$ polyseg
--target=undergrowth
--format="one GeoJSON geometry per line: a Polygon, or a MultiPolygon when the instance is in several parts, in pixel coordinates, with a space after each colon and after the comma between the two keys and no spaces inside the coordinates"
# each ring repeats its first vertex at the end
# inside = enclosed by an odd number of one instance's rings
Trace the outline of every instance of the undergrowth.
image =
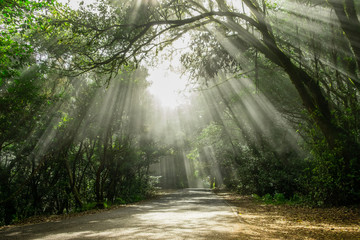
{"type": "Polygon", "coordinates": [[[305,199],[299,195],[295,194],[289,199],[287,199],[283,193],[276,193],[272,195],[270,194],[265,194],[264,196],[260,196],[256,194],[252,194],[252,196],[253,198],[266,204],[270,204],[279,205],[283,204],[292,205],[301,205],[308,204],[306,200],[307,199],[305,199]]]}

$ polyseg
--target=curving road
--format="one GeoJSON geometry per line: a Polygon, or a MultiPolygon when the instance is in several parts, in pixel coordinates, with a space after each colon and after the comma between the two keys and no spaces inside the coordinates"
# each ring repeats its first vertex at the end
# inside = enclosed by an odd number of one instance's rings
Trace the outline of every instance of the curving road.
{"type": "Polygon", "coordinates": [[[16,227],[0,231],[0,239],[29,239],[56,240],[79,239],[188,239],[241,239],[241,225],[236,215],[223,199],[217,196],[207,189],[183,189],[167,195],[159,199],[144,202],[144,203],[94,214],[75,217],[67,220],[16,227]]]}

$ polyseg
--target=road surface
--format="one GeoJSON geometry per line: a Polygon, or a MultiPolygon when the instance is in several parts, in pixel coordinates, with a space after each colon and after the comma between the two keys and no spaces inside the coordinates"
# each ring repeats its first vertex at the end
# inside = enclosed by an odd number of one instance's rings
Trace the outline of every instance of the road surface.
{"type": "Polygon", "coordinates": [[[0,239],[30,239],[55,240],[78,239],[187,239],[243,239],[241,236],[241,225],[235,213],[232,209],[224,200],[217,196],[207,189],[185,189],[177,191],[154,200],[148,201],[135,205],[89,215],[80,216],[65,220],[24,226],[20,226],[0,231],[0,239]]]}

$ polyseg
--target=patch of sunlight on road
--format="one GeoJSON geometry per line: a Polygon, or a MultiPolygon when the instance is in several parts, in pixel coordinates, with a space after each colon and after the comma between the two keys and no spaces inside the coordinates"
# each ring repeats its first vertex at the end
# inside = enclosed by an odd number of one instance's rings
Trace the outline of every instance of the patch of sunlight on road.
{"type": "MultiPolygon", "coordinates": [[[[209,212],[205,212],[185,211],[181,211],[180,213],[168,212],[167,213],[161,212],[142,214],[135,215],[135,217],[139,218],[140,220],[155,221],[157,222],[164,221],[163,224],[178,223],[183,223],[184,220],[189,221],[186,223],[194,222],[192,221],[197,221],[200,219],[214,219],[216,216],[221,215],[227,215],[231,216],[231,213],[225,211],[209,212]]],[[[210,220],[210,222],[216,222],[211,220],[210,220]]]]}
{"type": "Polygon", "coordinates": [[[81,237],[90,233],[93,233],[90,231],[84,231],[80,232],[66,233],[52,234],[45,237],[36,238],[33,240],[45,240],[62,239],[72,239],[81,237]]]}
{"type": "Polygon", "coordinates": [[[158,199],[150,201],[92,215],[86,215],[56,223],[45,223],[22,227],[20,231],[15,229],[1,235],[5,239],[59,240],[78,239],[160,239],[164,240],[173,239],[194,239],[209,240],[244,239],[240,236],[250,235],[254,236],[256,233],[249,232],[238,220],[232,209],[220,198],[206,189],[185,189],[180,190],[158,199]]]}
{"type": "Polygon", "coordinates": [[[20,231],[16,231],[18,232],[14,232],[7,235],[10,236],[16,236],[22,233],[20,231]]]}

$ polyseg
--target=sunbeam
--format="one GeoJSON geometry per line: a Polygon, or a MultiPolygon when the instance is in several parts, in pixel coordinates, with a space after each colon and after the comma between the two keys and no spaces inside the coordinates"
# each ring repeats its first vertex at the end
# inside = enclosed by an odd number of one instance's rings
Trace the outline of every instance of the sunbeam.
{"type": "Polygon", "coordinates": [[[167,108],[174,109],[178,106],[186,102],[186,98],[183,92],[186,86],[186,81],[179,73],[173,72],[170,70],[174,63],[171,63],[170,67],[165,64],[162,64],[154,69],[150,69],[149,74],[148,81],[152,84],[149,88],[149,92],[154,95],[155,99],[157,99],[162,106],[167,108]]]}
{"type": "MultiPolygon", "coordinates": [[[[150,198],[165,189],[204,188],[215,190],[228,190],[267,201],[316,206],[358,205],[360,201],[360,47],[360,2],[352,0],[309,1],[305,0],[242,0],[193,1],[177,0],[102,0],[81,1],[16,0],[0,2],[0,226],[16,223],[30,216],[76,213],[82,211],[107,208],[113,205],[128,204],[150,198]]],[[[161,215],[155,214],[151,217],[155,220],[161,215]]]]}

